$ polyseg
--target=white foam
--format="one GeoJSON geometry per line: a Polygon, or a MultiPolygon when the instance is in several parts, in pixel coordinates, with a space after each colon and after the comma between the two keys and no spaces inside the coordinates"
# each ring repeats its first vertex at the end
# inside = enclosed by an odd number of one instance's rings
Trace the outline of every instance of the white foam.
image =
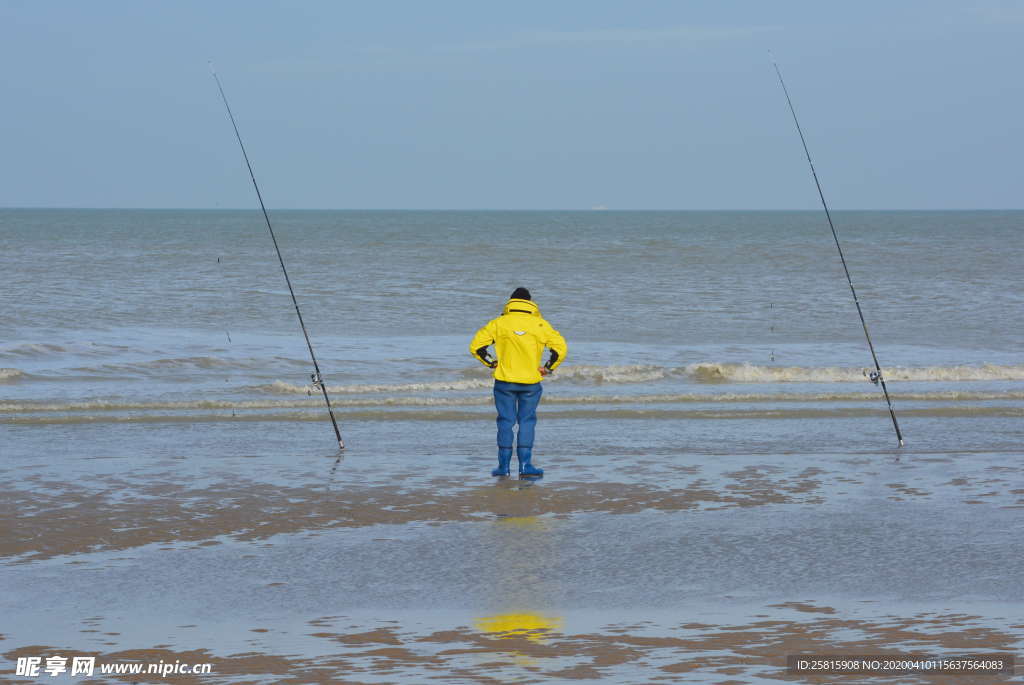
{"type": "MultiPolygon", "coordinates": [[[[366,384],[327,386],[328,392],[334,394],[364,394],[387,393],[460,391],[489,388],[494,383],[489,379],[470,379],[454,381],[401,384],[366,384]]],[[[311,395],[320,393],[319,389],[311,385],[297,385],[280,381],[274,381],[273,383],[255,386],[254,390],[278,394],[298,394],[311,395]]]]}
{"type": "MultiPolygon", "coordinates": [[[[719,363],[699,363],[685,367],[687,374],[700,382],[739,382],[743,383],[802,382],[828,383],[833,382],[864,382],[866,369],[860,368],[838,367],[782,367],[719,363]]],[[[933,382],[937,381],[958,382],[1004,380],[1024,380],[1024,366],[987,364],[978,366],[895,367],[883,369],[883,376],[887,382],[898,381],[933,382]]]]}
{"type": "Polygon", "coordinates": [[[677,372],[672,368],[650,365],[615,365],[605,366],[583,365],[574,365],[559,368],[550,380],[589,383],[640,383],[661,380],[677,372]]]}
{"type": "MultiPolygon", "coordinates": [[[[702,383],[865,383],[867,370],[859,367],[796,367],[762,366],[745,363],[725,363],[707,362],[678,367],[668,367],[652,365],[578,365],[562,367],[544,382],[589,385],[616,384],[642,384],[680,376],[702,383]]],[[[1024,380],[1024,366],[986,364],[977,366],[894,367],[882,370],[887,382],[937,382],[1016,381],[1024,380]]],[[[396,384],[361,384],[328,386],[328,392],[338,394],[367,394],[465,391],[491,388],[492,382],[489,376],[472,374],[476,376],[459,380],[396,384]]],[[[275,381],[269,384],[255,386],[254,390],[278,394],[312,394],[320,392],[312,386],[275,381]]]]}
{"type": "Polygon", "coordinates": [[[0,383],[13,382],[22,379],[25,375],[23,371],[15,368],[0,368],[0,383]]]}

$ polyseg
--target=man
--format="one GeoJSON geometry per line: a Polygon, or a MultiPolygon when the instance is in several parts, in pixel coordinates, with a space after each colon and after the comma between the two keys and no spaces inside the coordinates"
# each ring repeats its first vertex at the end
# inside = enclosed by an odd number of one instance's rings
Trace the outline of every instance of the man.
{"type": "Polygon", "coordinates": [[[492,320],[477,332],[470,345],[470,353],[482,363],[494,370],[494,395],[497,417],[498,468],[492,470],[492,476],[509,476],[513,444],[513,428],[517,422],[519,429],[516,447],[520,476],[538,477],[543,475],[543,470],[531,464],[537,406],[542,394],[541,378],[548,375],[564,361],[567,349],[563,336],[541,317],[539,310],[525,287],[515,289],[499,317],[492,320]],[[545,346],[551,350],[548,361],[542,366],[541,360],[545,346]],[[493,344],[497,359],[489,358],[488,347],[493,344]]]}

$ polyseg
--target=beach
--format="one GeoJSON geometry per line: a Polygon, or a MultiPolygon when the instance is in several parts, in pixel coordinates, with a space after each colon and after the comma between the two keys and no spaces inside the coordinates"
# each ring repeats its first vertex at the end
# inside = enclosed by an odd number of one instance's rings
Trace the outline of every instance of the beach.
{"type": "MultiPolygon", "coordinates": [[[[0,521],[0,589],[4,598],[0,672],[10,682],[394,683],[401,682],[837,682],[837,676],[790,673],[787,655],[914,655],[929,657],[1019,653],[1024,635],[1024,564],[1019,553],[1024,505],[1024,382],[1022,296],[1014,275],[1024,257],[1024,212],[835,212],[835,220],[907,446],[900,449],[882,392],[864,376],[874,366],[827,225],[819,212],[270,212],[348,449],[339,453],[262,215],[252,211],[0,210],[7,303],[0,327],[0,521]],[[518,285],[528,286],[543,314],[568,339],[569,357],[544,387],[534,452],[541,480],[495,479],[494,415],[488,370],[469,357],[469,339],[518,285]],[[203,675],[16,676],[18,658],[92,656],[100,663],[210,664],[203,675]]],[[[872,675],[870,682],[973,682],[962,675],[872,675]]],[[[983,682],[1013,682],[1018,670],[983,682]]]]}

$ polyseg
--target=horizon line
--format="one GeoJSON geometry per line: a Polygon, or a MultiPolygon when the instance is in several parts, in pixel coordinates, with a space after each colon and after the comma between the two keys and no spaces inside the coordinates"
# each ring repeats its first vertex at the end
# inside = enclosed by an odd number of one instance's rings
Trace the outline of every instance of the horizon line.
{"type": "MultiPolygon", "coordinates": [[[[367,207],[363,208],[311,207],[302,208],[290,207],[267,207],[268,211],[327,211],[350,212],[583,212],[592,213],[615,212],[823,212],[821,208],[613,208],[606,207],[576,208],[503,208],[499,207],[427,208],[381,208],[367,207]]],[[[0,206],[0,211],[16,210],[99,211],[260,211],[259,207],[146,207],[138,206],[108,207],[58,206],[0,206]]],[[[911,207],[882,207],[878,208],[831,208],[832,211],[939,212],[990,211],[1023,211],[1024,207],[953,207],[933,208],[911,207]]]]}

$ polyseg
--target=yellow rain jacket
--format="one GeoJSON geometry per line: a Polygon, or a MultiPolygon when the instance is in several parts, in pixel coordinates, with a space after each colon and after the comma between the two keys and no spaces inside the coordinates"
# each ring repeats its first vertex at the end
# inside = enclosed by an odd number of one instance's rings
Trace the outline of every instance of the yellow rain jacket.
{"type": "Polygon", "coordinates": [[[494,369],[494,379],[508,382],[530,384],[540,382],[542,377],[539,371],[544,347],[551,349],[551,356],[545,367],[553,370],[564,361],[567,351],[567,346],[563,336],[541,317],[539,309],[533,301],[522,299],[510,299],[504,308],[501,316],[492,320],[478,331],[470,344],[470,353],[483,364],[494,369]],[[496,362],[487,357],[487,347],[494,344],[497,357],[496,362]]]}

